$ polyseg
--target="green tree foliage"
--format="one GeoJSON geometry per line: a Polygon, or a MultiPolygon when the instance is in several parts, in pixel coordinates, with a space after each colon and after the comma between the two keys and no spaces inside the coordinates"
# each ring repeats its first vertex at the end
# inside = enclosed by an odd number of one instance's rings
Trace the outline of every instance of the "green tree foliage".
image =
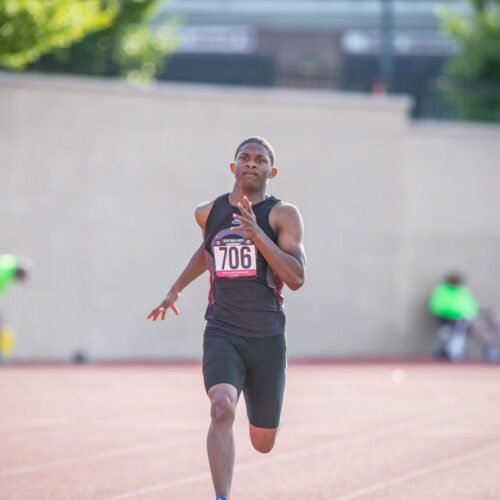
{"type": "Polygon", "coordinates": [[[107,50],[108,54],[108,62],[110,66],[116,68],[115,73],[134,81],[147,81],[152,79],[165,64],[168,54],[172,52],[176,42],[174,33],[178,23],[175,18],[154,30],[150,25],[159,4],[159,0],[126,0],[122,2],[116,24],[105,32],[91,36],[94,40],[89,40],[86,45],[88,49],[99,45],[104,48],[101,53],[101,68],[107,50]]]}
{"type": "Polygon", "coordinates": [[[457,42],[460,48],[460,53],[446,64],[447,84],[447,91],[451,99],[455,104],[462,118],[481,121],[500,121],[500,0],[470,0],[471,8],[471,14],[466,16],[455,13],[447,9],[443,9],[439,13],[444,30],[457,42]]]}
{"type": "Polygon", "coordinates": [[[175,43],[174,30],[176,26],[176,21],[172,20],[153,30],[151,23],[158,6],[159,0],[120,0],[115,18],[112,24],[104,30],[87,35],[84,39],[65,50],[58,50],[53,54],[43,58],[29,68],[38,71],[48,71],[105,76],[122,76],[130,81],[141,82],[148,81],[155,77],[164,64],[175,43]]]}
{"type": "Polygon", "coordinates": [[[46,72],[85,74],[104,76],[120,76],[132,81],[147,81],[152,79],[162,67],[175,44],[174,33],[177,23],[175,19],[153,29],[152,21],[160,0],[0,0],[3,10],[9,13],[9,23],[0,24],[0,35],[5,31],[11,40],[10,46],[5,47],[5,60],[13,61],[8,66],[12,68],[46,72]],[[77,36],[62,38],[61,27],[71,26],[77,36]],[[23,47],[22,60],[14,50],[18,46],[23,47]],[[33,48],[43,44],[43,50],[33,48]],[[46,40],[39,34],[47,33],[46,40]]]}
{"type": "Polygon", "coordinates": [[[69,46],[91,32],[104,29],[110,26],[118,10],[117,2],[107,2],[99,0],[0,0],[0,66],[16,69],[23,69],[28,64],[57,48],[64,48],[69,46]]]}

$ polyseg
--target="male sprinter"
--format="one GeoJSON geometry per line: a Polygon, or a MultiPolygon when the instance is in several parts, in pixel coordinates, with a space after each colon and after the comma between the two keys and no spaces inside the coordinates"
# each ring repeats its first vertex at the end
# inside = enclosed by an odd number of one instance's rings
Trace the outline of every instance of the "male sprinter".
{"type": "Polygon", "coordinates": [[[262,137],[248,137],[237,147],[234,162],[229,164],[235,180],[232,192],[200,205],[195,209],[195,218],[203,232],[203,241],[160,305],[149,314],[148,319],[164,319],[169,308],[179,315],[176,303],[181,291],[208,268],[210,272],[210,288],[203,347],[203,372],[205,387],[211,403],[211,420],[207,440],[208,457],[217,500],[229,499],[235,456],[234,436],[232,428],[237,403],[242,390],[246,401],[250,438],[255,449],[266,454],[273,448],[279,427],[285,383],[286,355],[285,322],[282,291],[283,283],[295,291],[304,284],[305,254],[302,241],[303,233],[303,222],[296,207],[267,194],[268,181],[276,176],[278,171],[274,164],[275,154],[270,144],[262,137]]]}

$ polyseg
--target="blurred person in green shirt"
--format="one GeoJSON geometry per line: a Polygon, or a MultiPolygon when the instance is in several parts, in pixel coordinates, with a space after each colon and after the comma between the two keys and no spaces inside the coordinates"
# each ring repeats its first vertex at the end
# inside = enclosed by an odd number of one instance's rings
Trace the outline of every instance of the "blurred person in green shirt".
{"type": "Polygon", "coordinates": [[[8,289],[12,282],[16,280],[23,281],[26,279],[28,274],[26,269],[20,262],[18,258],[13,255],[7,254],[0,254],[0,296],[8,289]]]}
{"type": "MultiPolygon", "coordinates": [[[[24,264],[21,263],[19,258],[9,254],[0,254],[0,296],[3,295],[14,281],[24,281],[28,276],[28,272],[24,264]]],[[[12,351],[14,339],[14,335],[12,331],[4,326],[0,314],[0,362],[4,361],[12,351]]]]}
{"type": "Polygon", "coordinates": [[[445,276],[444,280],[433,289],[428,305],[429,312],[437,318],[439,323],[438,336],[441,343],[439,355],[455,362],[463,361],[465,357],[468,330],[470,322],[478,315],[479,307],[471,292],[465,284],[465,280],[463,276],[455,271],[445,276]]]}

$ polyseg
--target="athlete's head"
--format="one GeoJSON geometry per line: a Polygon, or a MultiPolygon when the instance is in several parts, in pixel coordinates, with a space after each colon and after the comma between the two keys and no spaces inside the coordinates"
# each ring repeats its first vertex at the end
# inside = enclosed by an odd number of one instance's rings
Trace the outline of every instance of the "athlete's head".
{"type": "Polygon", "coordinates": [[[240,184],[242,188],[251,191],[255,191],[262,190],[266,185],[269,179],[275,177],[278,171],[274,164],[275,157],[273,148],[268,141],[258,136],[252,136],[242,141],[236,149],[234,161],[230,165],[231,170],[235,176],[236,182],[240,184]]]}
{"type": "Polygon", "coordinates": [[[275,153],[273,148],[267,140],[262,137],[258,136],[250,136],[241,142],[236,149],[235,156],[235,161],[238,156],[240,149],[247,144],[253,143],[254,144],[258,144],[262,146],[267,152],[270,161],[270,165],[274,167],[275,157],[275,153]]]}

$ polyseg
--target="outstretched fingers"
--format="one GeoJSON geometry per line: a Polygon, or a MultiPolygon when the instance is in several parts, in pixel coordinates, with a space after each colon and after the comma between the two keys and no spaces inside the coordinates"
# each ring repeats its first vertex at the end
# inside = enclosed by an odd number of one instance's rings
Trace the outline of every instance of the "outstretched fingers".
{"type": "Polygon", "coordinates": [[[251,217],[254,215],[252,210],[251,203],[246,196],[242,198],[243,202],[238,202],[238,207],[241,213],[244,215],[251,217]]]}
{"type": "Polygon", "coordinates": [[[252,204],[246,196],[244,196],[243,199],[243,203],[248,212],[253,215],[252,204]]]}
{"type": "Polygon", "coordinates": [[[176,315],[179,315],[179,311],[175,304],[171,304],[167,307],[161,306],[153,310],[147,317],[147,319],[152,319],[150,320],[156,321],[158,318],[162,320],[165,320],[167,311],[170,307],[176,315]]]}
{"type": "Polygon", "coordinates": [[[251,206],[245,206],[241,203],[238,203],[238,209],[240,210],[240,214],[237,214],[233,213],[233,217],[239,219],[248,221],[252,221],[254,217],[254,214],[251,208],[251,206]]]}
{"type": "Polygon", "coordinates": [[[156,321],[161,312],[160,309],[161,308],[155,308],[147,317],[147,319],[152,319],[150,320],[156,321]]]}

